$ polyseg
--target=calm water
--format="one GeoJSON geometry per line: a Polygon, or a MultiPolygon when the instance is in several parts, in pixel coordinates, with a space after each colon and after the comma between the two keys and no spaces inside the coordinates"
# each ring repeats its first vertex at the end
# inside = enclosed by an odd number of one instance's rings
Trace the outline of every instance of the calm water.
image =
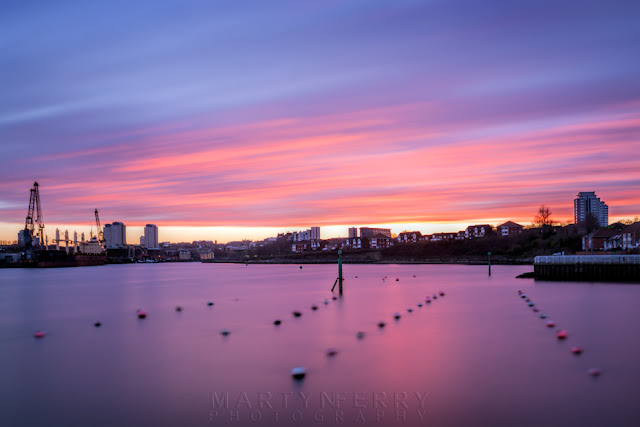
{"type": "Polygon", "coordinates": [[[422,425],[437,426],[502,425],[640,425],[640,285],[537,282],[513,278],[531,266],[494,266],[492,278],[482,266],[380,265],[345,265],[345,296],[334,302],[329,291],[338,271],[333,265],[275,266],[186,263],[182,264],[131,265],[39,270],[0,270],[0,425],[163,425],[176,426],[205,425],[277,426],[300,425],[422,425]],[[516,293],[521,288],[559,327],[569,331],[569,339],[561,341],[516,293]],[[299,383],[289,374],[296,365],[307,368],[307,377],[299,383]],[[446,295],[421,308],[416,305],[442,289],[446,295]],[[594,379],[585,372],[592,367],[602,368],[603,375],[594,379]],[[149,314],[143,321],[136,318],[135,310],[143,307],[149,314]],[[568,350],[578,344],[586,350],[580,357],[568,350]],[[48,336],[39,340],[32,335],[41,328],[48,336]],[[325,355],[328,348],[339,350],[333,358],[325,355]],[[388,323],[384,330],[375,326],[381,319],[388,323]],[[304,313],[298,319],[290,315],[294,309],[304,313]],[[364,339],[356,339],[356,331],[366,331],[364,339]],[[226,337],[219,334],[224,328],[232,332],[226,337]],[[272,325],[275,318],[283,319],[280,326],[272,325]],[[392,319],[395,312],[403,314],[399,320],[392,319]],[[92,325],[101,320],[101,329],[92,325]]]}

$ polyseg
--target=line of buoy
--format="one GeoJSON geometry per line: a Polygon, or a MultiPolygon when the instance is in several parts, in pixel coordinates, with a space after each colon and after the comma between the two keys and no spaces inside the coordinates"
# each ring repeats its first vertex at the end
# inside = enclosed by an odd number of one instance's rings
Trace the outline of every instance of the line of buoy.
{"type": "MultiPolygon", "coordinates": [[[[568,337],[568,332],[562,329],[556,331],[556,336],[558,340],[566,340],[568,337]]],[[[591,368],[586,372],[593,377],[597,377],[602,374],[602,370],[598,368],[591,368]]],[[[569,349],[571,353],[577,356],[582,354],[584,350],[582,347],[574,346],[569,349]]],[[[533,307],[535,305],[526,296],[520,289],[517,294],[527,302],[529,307],[533,307]]],[[[550,320],[546,322],[546,327],[552,328],[556,326],[555,322],[550,320]]],[[[539,315],[539,319],[546,319],[547,315],[543,313],[539,315]]],[[[539,312],[539,308],[534,307],[532,312],[539,312]]]]}
{"type": "MultiPolygon", "coordinates": [[[[297,380],[302,380],[306,375],[306,369],[303,367],[295,367],[291,372],[292,377],[297,380]]],[[[325,351],[326,356],[331,357],[335,356],[338,352],[338,350],[334,348],[330,348],[325,351]]],[[[355,334],[357,339],[363,339],[366,335],[364,331],[359,331],[355,334]]],[[[377,325],[380,330],[386,326],[386,322],[380,320],[377,325]]],[[[397,312],[392,316],[397,320],[401,318],[401,314],[397,312]]],[[[300,317],[302,313],[298,311],[294,311],[293,314],[296,317],[300,317]]],[[[282,322],[278,319],[274,320],[274,325],[278,325],[282,322]]],[[[317,305],[312,305],[312,310],[317,310],[317,305]]],[[[431,301],[431,297],[426,297],[428,303],[432,302],[431,301]]],[[[444,291],[439,291],[440,296],[444,296],[444,291]]],[[[411,307],[406,310],[411,313],[413,310],[411,307]]],[[[417,303],[418,307],[422,307],[423,303],[417,303]]],[[[323,304],[328,304],[329,301],[325,299],[323,304]]],[[[437,294],[434,294],[432,298],[437,299],[437,294]]],[[[333,300],[338,299],[334,295],[333,300]]]]}

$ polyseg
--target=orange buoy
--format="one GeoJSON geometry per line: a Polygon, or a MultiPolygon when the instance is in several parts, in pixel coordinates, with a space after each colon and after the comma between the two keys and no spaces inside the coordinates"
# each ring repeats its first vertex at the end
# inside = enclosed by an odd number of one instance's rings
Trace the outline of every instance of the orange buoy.
{"type": "Polygon", "coordinates": [[[562,340],[567,338],[568,334],[565,330],[559,330],[556,335],[558,339],[560,339],[562,340]]]}
{"type": "Polygon", "coordinates": [[[34,333],[34,337],[37,338],[43,338],[45,336],[45,332],[39,330],[34,333]]]}

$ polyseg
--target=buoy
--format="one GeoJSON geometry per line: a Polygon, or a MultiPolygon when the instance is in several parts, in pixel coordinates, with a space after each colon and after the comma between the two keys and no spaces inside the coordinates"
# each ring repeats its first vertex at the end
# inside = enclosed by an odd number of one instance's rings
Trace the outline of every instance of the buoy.
{"type": "Polygon", "coordinates": [[[337,296],[333,296],[332,299],[333,300],[337,300],[338,299],[337,296]]]}
{"type": "Polygon", "coordinates": [[[100,327],[101,326],[101,322],[98,322],[94,323],[95,328],[96,327],[100,327]]]}
{"type": "Polygon", "coordinates": [[[137,309],[137,314],[138,318],[142,319],[146,318],[147,314],[147,312],[141,309],[139,309],[138,311],[137,309]]]}
{"type": "Polygon", "coordinates": [[[522,294],[520,295],[522,299],[525,299],[526,297],[526,295],[524,294],[522,294]]]}
{"type": "Polygon", "coordinates": [[[379,321],[381,322],[377,322],[379,323],[377,324],[379,328],[381,328],[385,327],[386,323],[382,321],[379,321]]]}
{"type": "Polygon", "coordinates": [[[438,297],[435,293],[433,296],[433,299],[437,299],[438,297]]]}
{"type": "Polygon", "coordinates": [[[325,305],[329,304],[329,300],[327,299],[325,299],[324,302],[325,305]]]}
{"type": "Polygon", "coordinates": [[[214,302],[212,301],[208,301],[207,304],[209,306],[213,306],[214,304],[214,302]]]}
{"type": "Polygon", "coordinates": [[[534,307],[533,310],[533,312],[539,312],[539,309],[536,307],[534,307]]]}
{"type": "Polygon", "coordinates": [[[429,298],[428,298],[424,301],[427,303],[431,303],[431,299],[429,298]]]}
{"type": "Polygon", "coordinates": [[[424,305],[422,303],[418,303],[417,305],[418,307],[422,307],[424,305]]]}
{"type": "Polygon", "coordinates": [[[561,340],[566,339],[568,335],[566,331],[564,330],[558,330],[556,336],[557,334],[557,338],[561,340]]]}
{"type": "Polygon", "coordinates": [[[396,278],[396,281],[399,281],[399,278],[396,278]]]}
{"type": "Polygon", "coordinates": [[[395,314],[394,312],[394,317],[396,320],[400,318],[401,317],[400,313],[396,312],[395,314]]]}
{"type": "Polygon", "coordinates": [[[304,267],[301,266],[298,268],[302,269],[304,267]]]}
{"type": "Polygon", "coordinates": [[[547,317],[547,315],[545,314],[541,314],[540,317],[542,319],[546,319],[547,317]]]}
{"type": "Polygon", "coordinates": [[[522,295],[524,293],[520,290],[518,290],[518,295],[522,295]]]}
{"type": "Polygon", "coordinates": [[[365,337],[365,332],[359,331],[358,333],[357,331],[356,337],[359,339],[361,339],[365,337]]]}
{"type": "Polygon", "coordinates": [[[444,296],[445,294],[445,292],[441,291],[439,293],[440,296],[444,296]]]}
{"type": "Polygon", "coordinates": [[[326,351],[326,355],[330,357],[335,356],[338,352],[338,350],[334,348],[330,348],[326,351]]]}
{"type": "Polygon", "coordinates": [[[525,301],[526,302],[528,303],[532,301],[528,298],[526,298],[525,301]]]}
{"type": "Polygon", "coordinates": [[[306,374],[306,371],[304,367],[295,367],[291,372],[293,378],[299,380],[304,378],[306,374]]]}
{"type": "Polygon", "coordinates": [[[580,347],[572,347],[571,350],[572,353],[578,355],[580,355],[583,351],[584,350],[580,347]]]}
{"type": "Polygon", "coordinates": [[[177,312],[181,312],[182,311],[182,307],[181,306],[177,306],[176,309],[177,312]]]}
{"type": "Polygon", "coordinates": [[[534,305],[534,303],[533,302],[529,302],[528,305],[529,307],[533,307],[534,305]]]}
{"type": "Polygon", "coordinates": [[[34,337],[37,338],[43,338],[45,336],[45,332],[41,331],[37,331],[34,333],[34,337]]]}
{"type": "Polygon", "coordinates": [[[292,313],[294,317],[300,317],[302,313],[298,311],[295,311],[292,313]]]}
{"type": "Polygon", "coordinates": [[[417,275],[413,275],[413,278],[417,277],[415,276],[417,275]]]}
{"type": "Polygon", "coordinates": [[[316,305],[312,305],[311,308],[313,310],[317,310],[318,308],[318,306],[316,305]]]}
{"type": "Polygon", "coordinates": [[[277,319],[273,321],[274,325],[279,325],[281,324],[281,320],[277,319]]]}
{"type": "Polygon", "coordinates": [[[407,310],[409,313],[413,312],[413,309],[412,308],[408,308],[407,310]]]}
{"type": "Polygon", "coordinates": [[[358,276],[355,276],[355,278],[358,278],[358,276]]]}
{"type": "Polygon", "coordinates": [[[600,375],[601,375],[602,371],[600,369],[596,368],[592,368],[587,371],[589,375],[596,377],[600,375]]]}
{"type": "Polygon", "coordinates": [[[226,329],[223,329],[220,333],[222,334],[220,335],[226,336],[230,334],[230,331],[226,329]]]}
{"type": "Polygon", "coordinates": [[[551,321],[548,321],[546,324],[547,327],[553,327],[555,326],[555,322],[551,321]]]}

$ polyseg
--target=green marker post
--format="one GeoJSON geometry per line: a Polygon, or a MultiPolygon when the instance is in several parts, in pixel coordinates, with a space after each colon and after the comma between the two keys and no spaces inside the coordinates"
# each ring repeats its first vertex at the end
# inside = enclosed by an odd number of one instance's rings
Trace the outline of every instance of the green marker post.
{"type": "Polygon", "coordinates": [[[339,284],[339,294],[342,295],[343,291],[343,284],[342,265],[342,261],[341,254],[342,254],[341,250],[338,250],[338,254],[339,256],[338,260],[339,270],[339,278],[338,276],[339,284]]]}

